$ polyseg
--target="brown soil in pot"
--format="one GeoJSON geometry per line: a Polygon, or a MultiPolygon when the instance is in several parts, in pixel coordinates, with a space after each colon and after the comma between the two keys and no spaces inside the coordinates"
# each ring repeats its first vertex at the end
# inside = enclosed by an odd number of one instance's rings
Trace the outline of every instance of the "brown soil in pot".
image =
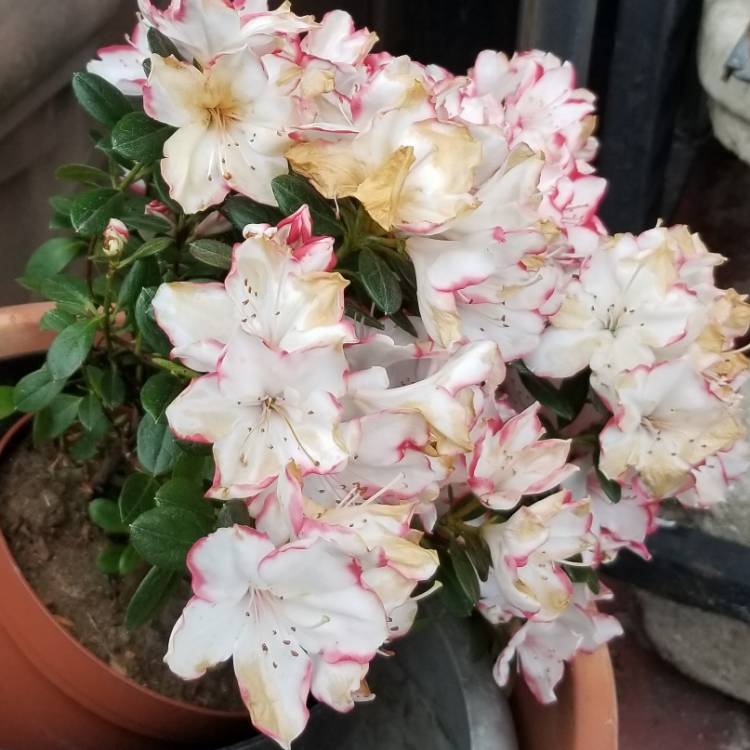
{"type": "Polygon", "coordinates": [[[190,594],[187,583],[152,622],[131,633],[124,625],[125,610],[144,570],[121,578],[105,575],[95,565],[96,558],[107,543],[105,535],[89,521],[87,509],[96,481],[85,468],[74,464],[51,447],[35,450],[26,442],[4,457],[0,466],[0,524],[19,568],[40,599],[54,616],[78,641],[117,671],[140,684],[169,697],[206,707],[227,710],[240,710],[242,706],[230,664],[196,681],[185,682],[174,676],[163,662],[169,634],[190,594]]]}

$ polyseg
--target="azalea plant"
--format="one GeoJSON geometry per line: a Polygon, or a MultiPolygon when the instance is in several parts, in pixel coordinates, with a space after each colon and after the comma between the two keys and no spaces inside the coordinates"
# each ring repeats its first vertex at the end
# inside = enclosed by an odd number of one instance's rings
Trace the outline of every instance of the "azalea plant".
{"type": "Polygon", "coordinates": [[[90,461],[119,450],[129,469],[118,498],[95,499],[90,515],[115,540],[98,561],[107,574],[126,574],[144,561],[151,566],[127,610],[129,627],[144,624],[187,573],[194,593],[173,629],[165,660],[177,675],[191,680],[230,658],[253,724],[285,747],[305,729],[309,695],[341,712],[372,696],[365,680],[371,660],[412,627],[420,599],[433,594],[457,617],[479,611],[503,641],[493,674],[501,686],[518,670],[541,702],[552,702],[566,661],[619,635],[621,627],[595,603],[610,596],[596,570],[624,548],[648,557],[644,539],[656,528],[660,502],[668,497],[693,508],[723,502],[729,482],[748,467],[738,406],[749,362],[734,343],[750,325],[750,306],[741,295],[714,286],[714,267],[723,260],[683,226],[610,236],[596,214],[606,183],[594,173],[594,96],[576,85],[573,67],[549,54],[482,52],[465,76],[372,49],[378,38],[338,10],[317,21],[261,0],[173,0],[165,10],[140,0],[138,23],[124,44],[105,48],[72,83],[79,102],[98,124],[91,136],[109,166],[65,165],[56,174],[84,186],[71,198],[53,198],[53,227],[62,231],[33,254],[22,282],[55,303],[42,325],[58,333],[42,366],[4,394],[7,409],[34,413],[34,441],[58,440],[75,460],[90,461]],[[85,278],[63,271],[78,256],[85,258],[85,278]]]}

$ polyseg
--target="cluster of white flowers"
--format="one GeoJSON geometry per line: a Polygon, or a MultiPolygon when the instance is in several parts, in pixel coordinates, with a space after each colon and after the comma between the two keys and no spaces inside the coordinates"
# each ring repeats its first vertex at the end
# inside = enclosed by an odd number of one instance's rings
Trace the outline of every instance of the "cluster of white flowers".
{"type": "Polygon", "coordinates": [[[270,12],[264,0],[173,0],[166,11],[140,0],[140,21],[126,45],[102,49],[90,69],[142,101],[149,117],[177,128],[165,145],[161,169],[173,197],[188,214],[208,210],[233,192],[275,206],[271,180],[293,169],[332,202],[355,198],[380,228],[402,242],[415,271],[419,317],[412,318],[418,338],[385,321],[382,331],[346,317],[347,280],[338,270],[334,238],[314,236],[307,206],[275,225],[247,225],[224,283],[164,283],[153,302],[156,318],[173,343],[173,356],[201,374],[167,409],[168,422],[179,439],[211,443],[217,469],[209,498],[245,500],[255,525],[220,529],[196,544],[188,558],[195,593],[172,635],[166,661],[177,674],[191,679],[230,657],[254,725],[286,747],[306,726],[308,693],[339,710],[347,710],[359,696],[369,662],[388,640],[407,632],[416,614],[414,589],[438,570],[437,544],[424,545],[424,533],[468,549],[467,538],[488,550],[491,566],[481,582],[478,609],[491,623],[522,622],[498,660],[494,676],[504,685],[514,661],[540,700],[551,701],[565,663],[579,650],[592,650],[620,632],[617,622],[594,607],[608,592],[573,580],[626,547],[646,556],[645,539],[654,528],[658,500],[673,496],[690,506],[710,505],[724,498],[728,482],[746,468],[738,392],[749,363],[733,343],[750,325],[750,307],[740,295],[715,288],[712,269],[721,260],[685,229],[658,227],[638,236],[608,236],[596,213],[606,185],[590,164],[596,152],[593,94],[576,87],[573,68],[549,54],[483,52],[466,76],[372,50],[376,37],[339,10],[318,21],[293,14],[287,2],[270,12]],[[530,398],[521,383],[538,376],[558,381],[590,370],[591,403],[566,424],[530,398]],[[150,28],[169,38],[180,58],[151,53],[145,41],[150,28]],[[443,525],[468,500],[475,512],[443,525]]]}

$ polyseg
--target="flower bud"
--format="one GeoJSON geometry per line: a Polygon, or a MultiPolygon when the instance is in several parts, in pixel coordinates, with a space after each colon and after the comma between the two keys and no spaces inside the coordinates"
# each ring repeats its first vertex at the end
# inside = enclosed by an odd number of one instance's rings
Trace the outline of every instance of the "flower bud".
{"type": "Polygon", "coordinates": [[[109,258],[115,258],[119,256],[124,248],[129,238],[129,231],[123,222],[115,218],[111,218],[103,234],[103,241],[102,250],[103,254],[109,258]]]}

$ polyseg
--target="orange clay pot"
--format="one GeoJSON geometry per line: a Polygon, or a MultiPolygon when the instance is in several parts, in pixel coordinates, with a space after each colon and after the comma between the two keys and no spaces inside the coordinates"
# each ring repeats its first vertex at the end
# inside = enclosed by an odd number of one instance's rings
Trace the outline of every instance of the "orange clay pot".
{"type": "MultiPolygon", "coordinates": [[[[171,700],[145,688],[115,672],[81,646],[52,617],[27,584],[15,564],[4,538],[0,535],[0,590],[4,597],[0,612],[0,663],[4,677],[0,681],[0,746],[5,750],[48,750],[75,748],[79,750],[164,750],[169,747],[185,747],[185,743],[206,743],[214,747],[248,732],[245,715],[209,710],[171,700]]],[[[613,671],[608,649],[602,648],[592,654],[581,654],[569,665],[565,679],[558,690],[559,701],[551,706],[540,706],[520,680],[511,701],[521,750],[617,750],[617,703],[613,671]]],[[[41,303],[0,308],[0,359],[46,350],[53,335],[39,330],[38,322],[50,305],[41,303]]],[[[0,456],[29,419],[24,417],[0,438],[0,456]]]]}

